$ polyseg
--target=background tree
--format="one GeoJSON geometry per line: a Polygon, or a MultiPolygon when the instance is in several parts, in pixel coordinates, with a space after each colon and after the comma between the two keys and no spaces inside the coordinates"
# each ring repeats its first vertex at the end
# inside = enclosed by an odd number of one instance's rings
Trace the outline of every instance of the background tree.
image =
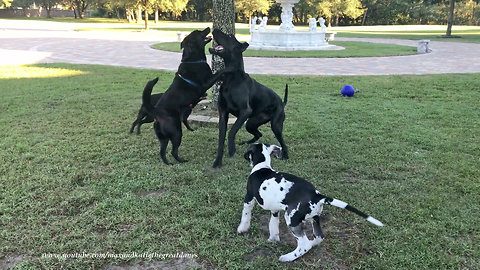
{"type": "Polygon", "coordinates": [[[75,8],[76,9],[78,13],[78,17],[81,19],[83,19],[85,16],[85,12],[90,5],[91,4],[97,0],[74,0],[75,8]]]}
{"type": "Polygon", "coordinates": [[[155,15],[155,23],[158,23],[159,16],[159,12],[162,11],[168,11],[172,9],[172,2],[169,0],[155,0],[153,3],[153,7],[155,15]]]}
{"type": "Polygon", "coordinates": [[[145,30],[149,30],[148,19],[149,12],[151,12],[154,4],[154,0],[139,0],[138,5],[143,9],[144,13],[144,18],[145,16],[144,23],[144,28],[145,30]]]}
{"type": "Polygon", "coordinates": [[[26,17],[30,17],[29,8],[34,2],[34,0],[13,0],[11,4],[13,6],[17,7],[21,7],[25,16],[26,17]]]}
{"type": "Polygon", "coordinates": [[[171,11],[172,13],[175,17],[177,20],[181,15],[184,10],[185,12],[188,2],[188,0],[171,0],[172,2],[172,6],[171,11]]]}
{"type": "Polygon", "coordinates": [[[41,6],[46,9],[47,14],[47,18],[52,18],[52,16],[51,12],[54,6],[55,6],[59,3],[58,2],[57,0],[42,0],[41,6]]]}
{"type": "MultiPolygon", "coordinates": [[[[235,34],[235,9],[234,0],[213,0],[213,28],[222,30],[225,34],[235,34]]],[[[212,56],[212,70],[215,72],[224,68],[224,62],[220,57],[216,56],[212,56]]],[[[212,101],[215,108],[217,107],[218,99],[219,84],[216,84],[212,90],[212,101]]],[[[214,47],[216,44],[214,41],[214,47]]]]}
{"type": "Polygon", "coordinates": [[[201,21],[211,20],[212,15],[213,11],[213,5],[212,0],[190,0],[188,4],[188,9],[192,12],[194,20],[195,19],[201,21]]]}
{"type": "Polygon", "coordinates": [[[447,37],[451,37],[452,27],[454,19],[455,1],[456,0],[450,0],[449,8],[449,12],[447,22],[447,26],[446,35],[447,37]]]}
{"type": "Polygon", "coordinates": [[[254,12],[259,12],[263,14],[267,14],[269,10],[273,3],[271,0],[236,0],[235,2],[235,6],[237,10],[242,12],[248,20],[249,24],[251,21],[251,17],[254,12]]]}
{"type": "Polygon", "coordinates": [[[12,0],[0,0],[0,7],[9,7],[11,4],[12,0]]]}
{"type": "Polygon", "coordinates": [[[321,12],[326,18],[325,18],[329,25],[331,25],[332,18],[335,18],[335,25],[338,26],[340,17],[346,17],[350,18],[355,19],[362,15],[364,11],[362,4],[360,0],[325,0],[318,3],[318,7],[321,12]]]}

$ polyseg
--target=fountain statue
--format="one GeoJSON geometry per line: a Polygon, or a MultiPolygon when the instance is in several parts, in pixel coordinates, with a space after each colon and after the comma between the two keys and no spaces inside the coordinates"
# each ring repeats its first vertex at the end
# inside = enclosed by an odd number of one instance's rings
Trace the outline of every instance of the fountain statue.
{"type": "Polygon", "coordinates": [[[297,31],[293,23],[293,6],[301,0],[274,0],[280,4],[282,9],[281,18],[281,23],[279,29],[266,29],[267,17],[262,18],[259,28],[255,29],[256,20],[252,22],[253,26],[250,27],[251,38],[250,43],[250,49],[271,50],[319,50],[330,49],[334,46],[328,44],[325,39],[326,28],[324,23],[325,21],[322,17],[318,21],[314,18],[309,19],[309,27],[310,31],[297,31]],[[316,31],[317,23],[320,23],[321,28],[320,32],[316,31]]]}

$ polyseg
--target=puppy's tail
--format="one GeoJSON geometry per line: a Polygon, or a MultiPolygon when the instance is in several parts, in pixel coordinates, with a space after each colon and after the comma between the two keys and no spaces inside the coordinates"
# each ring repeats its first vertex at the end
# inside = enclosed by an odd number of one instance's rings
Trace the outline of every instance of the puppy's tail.
{"type": "Polygon", "coordinates": [[[288,84],[286,84],[284,98],[284,107],[286,106],[288,99],[287,100],[288,96],[288,84]]]}
{"type": "Polygon", "coordinates": [[[364,213],[352,206],[343,201],[327,197],[326,197],[322,195],[323,197],[324,198],[320,200],[320,202],[338,207],[352,212],[364,218],[371,223],[372,223],[378,226],[383,226],[385,225],[378,220],[364,213]]]}
{"type": "Polygon", "coordinates": [[[152,103],[151,102],[151,93],[153,89],[153,88],[158,81],[159,78],[158,77],[148,82],[145,87],[143,92],[142,99],[143,105],[145,109],[145,110],[151,117],[155,117],[155,109],[152,103]]]}

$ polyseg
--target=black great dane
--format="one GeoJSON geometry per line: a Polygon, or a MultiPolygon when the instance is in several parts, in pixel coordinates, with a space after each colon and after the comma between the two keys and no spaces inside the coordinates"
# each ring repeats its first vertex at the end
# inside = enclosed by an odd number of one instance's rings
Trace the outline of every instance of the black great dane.
{"type": "Polygon", "coordinates": [[[154,86],[157,82],[158,78],[148,82],[144,89],[142,98],[144,107],[148,114],[155,119],[154,126],[155,132],[161,144],[160,149],[160,156],[165,164],[170,164],[166,158],[166,149],[169,141],[172,141],[172,156],[179,162],[183,162],[187,161],[178,156],[178,149],[181,143],[182,136],[181,117],[186,109],[195,104],[204,96],[206,92],[215,82],[221,78],[225,70],[213,74],[210,67],[206,61],[205,49],[205,45],[213,39],[207,36],[210,32],[210,27],[201,31],[195,30],[182,40],[181,47],[183,50],[182,59],[172,83],[156,104],[153,106],[151,100],[151,93],[154,86]]]}
{"type": "Polygon", "coordinates": [[[288,90],[288,85],[286,85],[285,92],[284,101],[271,89],[259,83],[250,77],[245,71],[242,53],[246,50],[249,45],[247,42],[241,43],[232,35],[228,35],[217,29],[214,29],[213,36],[218,45],[214,48],[209,49],[211,54],[220,56],[225,62],[226,70],[233,71],[225,74],[222,85],[219,91],[218,107],[219,111],[219,140],[216,160],[213,165],[214,168],[222,166],[222,161],[229,113],[237,117],[237,119],[228,134],[228,146],[229,156],[233,156],[236,150],[235,145],[235,138],[236,134],[246,120],[246,130],[254,136],[251,140],[243,143],[252,143],[258,140],[262,135],[259,131],[258,127],[270,121],[272,131],[282,147],[282,159],[288,159],[288,151],[282,135],[285,117],[284,108],[287,102],[288,90]]]}

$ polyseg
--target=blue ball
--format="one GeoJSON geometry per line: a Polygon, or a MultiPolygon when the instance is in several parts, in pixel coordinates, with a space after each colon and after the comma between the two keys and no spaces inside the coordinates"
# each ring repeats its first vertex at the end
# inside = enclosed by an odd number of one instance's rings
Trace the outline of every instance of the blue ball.
{"type": "Polygon", "coordinates": [[[344,85],[341,90],[342,97],[343,96],[351,97],[354,96],[355,90],[353,86],[349,85],[344,85]]]}

